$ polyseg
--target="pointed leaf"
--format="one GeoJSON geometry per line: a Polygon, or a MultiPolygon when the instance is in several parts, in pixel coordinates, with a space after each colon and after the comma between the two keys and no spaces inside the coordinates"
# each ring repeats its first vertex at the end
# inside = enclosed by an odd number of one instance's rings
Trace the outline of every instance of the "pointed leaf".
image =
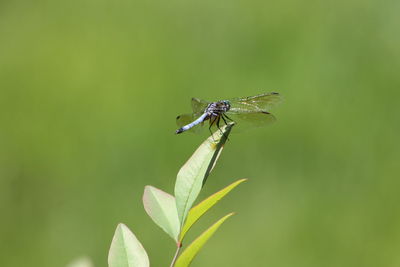
{"type": "Polygon", "coordinates": [[[233,189],[238,185],[243,182],[247,180],[248,179],[240,179],[212,195],[191,209],[188,214],[187,219],[182,229],[180,236],[180,241],[182,241],[184,237],[187,232],[196,221],[205,213],[211,208],[221,199],[225,196],[233,189]]]}
{"type": "Polygon", "coordinates": [[[205,141],[200,146],[180,170],[177,176],[175,187],[175,191],[176,205],[181,226],[183,224],[189,211],[198,195],[209,174],[213,168],[222,150],[223,146],[226,141],[231,129],[234,124],[230,123],[217,131],[205,141]]]}
{"type": "Polygon", "coordinates": [[[149,261],[147,254],[145,250],[141,244],[137,239],[134,234],[130,231],[126,225],[120,223],[117,227],[115,232],[109,252],[108,259],[108,263],[110,267],[146,267],[150,266],[149,261]]]}
{"type": "Polygon", "coordinates": [[[158,226],[160,227],[170,236],[177,242],[180,229],[180,223],[178,217],[176,206],[175,198],[171,195],[163,191],[152,186],[146,186],[144,191],[143,198],[143,204],[145,209],[147,213],[158,226]]]}
{"type": "Polygon", "coordinates": [[[178,259],[175,265],[175,267],[185,267],[189,266],[193,259],[204,245],[207,241],[215,232],[221,225],[224,221],[234,214],[235,213],[230,213],[219,220],[204,232],[185,249],[178,259]]]}

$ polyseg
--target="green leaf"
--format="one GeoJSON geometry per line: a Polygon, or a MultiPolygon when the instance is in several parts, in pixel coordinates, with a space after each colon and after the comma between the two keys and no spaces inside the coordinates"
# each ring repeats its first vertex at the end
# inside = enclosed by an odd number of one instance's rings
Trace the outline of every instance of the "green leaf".
{"type": "Polygon", "coordinates": [[[149,261],[147,254],[145,250],[141,244],[137,239],[134,234],[130,231],[126,225],[120,223],[117,227],[113,238],[109,252],[108,259],[108,263],[110,267],[146,267],[150,266],[149,261]]]}
{"type": "Polygon", "coordinates": [[[182,241],[184,237],[187,232],[196,221],[205,213],[211,208],[221,199],[226,195],[233,189],[241,183],[247,180],[248,179],[240,179],[212,195],[191,209],[188,214],[187,219],[182,229],[180,236],[180,241],[182,241]]]}
{"type": "Polygon", "coordinates": [[[185,267],[189,266],[193,259],[204,245],[207,241],[215,232],[221,225],[224,221],[234,214],[235,213],[230,213],[219,220],[204,232],[195,240],[188,246],[180,256],[174,266],[177,267],[185,267]]]}
{"type": "Polygon", "coordinates": [[[143,198],[143,204],[145,209],[147,213],[158,226],[160,227],[170,236],[177,242],[180,229],[180,223],[178,217],[176,206],[175,198],[171,195],[161,190],[151,186],[146,186],[144,191],[143,198]]]}
{"type": "Polygon", "coordinates": [[[189,211],[197,197],[209,174],[213,168],[222,150],[223,146],[226,141],[231,129],[234,124],[230,123],[217,131],[205,141],[200,146],[183,166],[178,173],[175,188],[176,205],[181,226],[183,224],[189,211]]]}

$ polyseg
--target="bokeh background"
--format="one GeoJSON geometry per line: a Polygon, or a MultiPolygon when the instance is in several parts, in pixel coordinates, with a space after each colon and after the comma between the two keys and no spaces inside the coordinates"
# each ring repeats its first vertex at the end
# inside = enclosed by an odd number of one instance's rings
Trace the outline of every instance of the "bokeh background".
{"type": "Polygon", "coordinates": [[[174,135],[176,115],[190,111],[190,97],[214,100],[277,91],[285,97],[285,102],[273,111],[279,121],[272,126],[232,136],[202,193],[201,199],[239,178],[250,178],[219,204],[190,232],[190,240],[216,220],[232,210],[238,212],[215,235],[195,260],[192,266],[325,266],[400,267],[399,109],[400,87],[400,2],[395,0],[283,1],[184,1],[88,0],[56,1],[17,1],[0,2],[0,266],[64,266],[78,257],[87,256],[98,266],[106,266],[108,251],[117,223],[125,222],[148,250],[152,266],[169,266],[175,249],[173,242],[145,214],[141,201],[144,186],[150,184],[172,193],[177,171],[207,135],[174,135]]]}

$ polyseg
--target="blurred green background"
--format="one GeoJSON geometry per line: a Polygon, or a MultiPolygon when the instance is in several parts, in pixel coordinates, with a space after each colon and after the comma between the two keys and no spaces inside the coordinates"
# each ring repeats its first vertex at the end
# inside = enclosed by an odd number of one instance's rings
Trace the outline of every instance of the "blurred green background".
{"type": "Polygon", "coordinates": [[[243,1],[126,1],[78,0],[66,1],[17,1],[0,2],[0,266],[63,266],[79,256],[89,256],[96,266],[106,266],[108,249],[117,223],[124,221],[137,236],[148,252],[152,266],[169,266],[175,249],[173,242],[145,214],[141,201],[144,186],[150,184],[172,193],[177,171],[206,136],[188,134],[174,135],[176,115],[189,112],[191,96],[213,100],[277,91],[284,96],[285,102],[273,111],[279,122],[269,127],[232,135],[201,196],[203,198],[239,178],[250,178],[225,199],[190,232],[192,239],[217,219],[231,211],[238,212],[216,234],[195,260],[192,266],[333,266],[400,266],[400,229],[399,132],[400,62],[400,1],[312,1],[243,1]]]}

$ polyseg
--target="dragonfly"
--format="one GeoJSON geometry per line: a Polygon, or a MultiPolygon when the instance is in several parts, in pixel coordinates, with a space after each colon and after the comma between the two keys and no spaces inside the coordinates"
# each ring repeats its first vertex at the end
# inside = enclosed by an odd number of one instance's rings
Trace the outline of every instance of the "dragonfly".
{"type": "Polygon", "coordinates": [[[221,123],[227,124],[230,122],[234,122],[243,128],[257,127],[267,125],[277,120],[274,115],[269,112],[271,108],[280,103],[282,99],[279,93],[271,92],[248,97],[238,98],[234,98],[227,100],[222,100],[213,102],[209,102],[193,97],[191,102],[193,112],[190,114],[185,114],[177,116],[176,121],[178,126],[181,127],[174,133],[179,134],[189,130],[195,132],[196,132],[204,125],[206,121],[209,121],[209,131],[212,133],[211,127],[215,126],[220,130],[221,123]]]}

